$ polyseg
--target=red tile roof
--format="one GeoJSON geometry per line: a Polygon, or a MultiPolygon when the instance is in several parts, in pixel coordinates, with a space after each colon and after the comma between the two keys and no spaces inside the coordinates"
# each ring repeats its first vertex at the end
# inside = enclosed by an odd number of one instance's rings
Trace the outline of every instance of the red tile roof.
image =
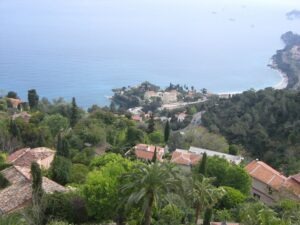
{"type": "Polygon", "coordinates": [[[130,118],[132,118],[132,120],[140,122],[142,121],[142,117],[138,115],[134,115],[130,118]]]}
{"type": "Polygon", "coordinates": [[[176,164],[189,166],[197,164],[201,159],[202,157],[202,155],[196,154],[185,150],[177,149],[172,153],[171,163],[172,162],[176,164]]]}
{"type": "MultiPolygon", "coordinates": [[[[9,181],[10,185],[4,189],[0,190],[0,214],[2,213],[6,214],[22,208],[27,205],[30,204],[32,196],[31,179],[30,169],[16,166],[12,166],[0,172],[5,178],[9,181]]],[[[52,193],[56,191],[59,192],[64,192],[68,190],[66,188],[45,177],[43,177],[42,185],[43,189],[46,193],[52,193]]]]}
{"type": "Polygon", "coordinates": [[[246,166],[245,170],[246,169],[250,176],[260,181],[277,190],[281,187],[286,180],[287,178],[279,172],[268,165],[262,161],[254,160],[246,166]]]}
{"type": "Polygon", "coordinates": [[[11,104],[13,108],[18,108],[18,106],[23,102],[19,99],[9,98],[7,98],[11,104]]]}
{"type": "Polygon", "coordinates": [[[154,155],[155,148],[156,148],[157,154],[157,158],[159,161],[163,161],[162,158],[164,154],[164,148],[162,148],[158,146],[149,145],[143,144],[139,144],[135,146],[135,153],[137,158],[147,160],[152,160],[152,159],[154,155]]]}
{"type": "Polygon", "coordinates": [[[55,151],[48,148],[42,147],[38,148],[34,148],[34,149],[27,148],[21,149],[15,152],[8,156],[8,162],[13,164],[17,166],[26,167],[30,167],[32,162],[37,162],[39,161],[55,155],[55,151]]]}
{"type": "Polygon", "coordinates": [[[290,177],[296,181],[296,182],[300,183],[300,173],[297,174],[290,177]]]}
{"type": "Polygon", "coordinates": [[[300,174],[288,177],[288,178],[283,175],[282,174],[265,163],[257,160],[254,160],[246,166],[246,169],[250,176],[262,182],[275,189],[276,190],[286,190],[292,193],[298,197],[300,200],[300,185],[299,178],[300,174]]]}

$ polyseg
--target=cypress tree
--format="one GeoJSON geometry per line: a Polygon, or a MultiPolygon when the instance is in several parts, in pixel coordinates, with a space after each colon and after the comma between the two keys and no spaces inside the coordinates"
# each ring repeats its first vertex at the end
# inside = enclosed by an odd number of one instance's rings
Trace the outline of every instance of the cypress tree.
{"type": "Polygon", "coordinates": [[[59,132],[57,140],[57,153],[55,153],[59,156],[62,156],[68,158],[69,156],[69,147],[68,142],[64,136],[63,137],[61,132],[59,132]]]}
{"type": "Polygon", "coordinates": [[[72,105],[71,109],[70,122],[71,127],[74,127],[78,121],[79,117],[78,107],[77,106],[75,97],[73,97],[72,100],[72,105]]]}
{"type": "Polygon", "coordinates": [[[210,225],[211,220],[212,216],[212,209],[210,208],[208,209],[206,209],[204,216],[203,225],[210,225]]]}
{"type": "Polygon", "coordinates": [[[170,126],[169,121],[168,119],[165,126],[164,135],[164,140],[167,144],[170,134],[170,126]]]}
{"type": "Polygon", "coordinates": [[[62,144],[62,136],[60,131],[57,137],[57,142],[56,151],[56,155],[60,155],[61,157],[62,153],[62,147],[63,149],[62,144]]]}
{"type": "Polygon", "coordinates": [[[153,156],[151,162],[155,163],[157,160],[157,149],[155,145],[155,148],[153,156]]]}
{"type": "Polygon", "coordinates": [[[148,124],[148,133],[150,133],[154,132],[155,126],[154,115],[155,114],[151,113],[150,118],[148,124]]]}
{"type": "Polygon", "coordinates": [[[203,175],[204,176],[206,176],[207,168],[207,155],[204,151],[204,154],[203,154],[201,162],[199,168],[199,173],[203,175]]]}
{"type": "Polygon", "coordinates": [[[34,161],[31,165],[32,186],[32,215],[31,213],[32,219],[36,225],[41,225],[43,224],[44,216],[43,197],[42,180],[42,173],[39,165],[35,162],[34,161]]]}
{"type": "Polygon", "coordinates": [[[38,105],[39,99],[39,97],[35,89],[30,89],[32,90],[28,90],[28,102],[31,109],[36,109],[38,105]]]}

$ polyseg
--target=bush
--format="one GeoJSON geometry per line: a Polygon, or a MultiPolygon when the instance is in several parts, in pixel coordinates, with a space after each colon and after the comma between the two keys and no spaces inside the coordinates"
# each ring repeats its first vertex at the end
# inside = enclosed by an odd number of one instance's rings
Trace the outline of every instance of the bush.
{"type": "Polygon", "coordinates": [[[231,187],[223,186],[223,187],[226,192],[225,194],[219,202],[219,203],[218,207],[224,209],[229,209],[237,207],[239,204],[244,202],[246,198],[244,194],[243,194],[238,190],[231,187]]]}
{"type": "Polygon", "coordinates": [[[86,204],[83,198],[81,198],[78,194],[74,193],[55,193],[51,195],[47,195],[46,200],[47,204],[46,208],[45,213],[48,219],[61,220],[66,221],[70,223],[76,223],[74,224],[82,223],[86,222],[88,219],[87,213],[86,204]]]}
{"type": "Polygon", "coordinates": [[[88,167],[82,164],[73,164],[71,170],[70,179],[70,183],[72,183],[81,184],[85,182],[88,172],[89,172],[88,167]]]}

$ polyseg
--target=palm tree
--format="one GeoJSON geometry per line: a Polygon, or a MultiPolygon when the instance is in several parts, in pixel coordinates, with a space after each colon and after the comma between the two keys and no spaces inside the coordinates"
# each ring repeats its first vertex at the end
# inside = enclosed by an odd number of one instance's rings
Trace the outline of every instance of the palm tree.
{"type": "Polygon", "coordinates": [[[157,206],[160,201],[164,199],[167,193],[175,192],[181,188],[181,181],[179,177],[179,172],[171,164],[156,162],[157,163],[145,164],[141,164],[136,167],[132,172],[124,175],[125,181],[120,190],[127,195],[126,200],[129,205],[142,203],[144,216],[142,225],[150,225],[151,221],[152,214],[152,210],[153,206],[157,206]]]}
{"type": "Polygon", "coordinates": [[[199,180],[199,177],[194,177],[193,182],[193,187],[190,193],[191,198],[192,197],[195,208],[195,223],[197,224],[199,218],[200,212],[204,210],[205,209],[212,208],[217,202],[224,194],[225,193],[224,189],[220,188],[217,188],[210,183],[212,183],[212,179],[211,178],[207,178],[202,176],[199,180]]]}

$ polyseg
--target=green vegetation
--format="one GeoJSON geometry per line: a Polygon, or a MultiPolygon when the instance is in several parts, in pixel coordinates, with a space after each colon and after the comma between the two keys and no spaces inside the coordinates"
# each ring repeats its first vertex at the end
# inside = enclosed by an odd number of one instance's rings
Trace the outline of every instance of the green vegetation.
{"type": "MultiPolygon", "coordinates": [[[[246,153],[254,157],[259,157],[278,167],[283,166],[286,171],[297,171],[299,167],[298,143],[300,132],[298,124],[300,108],[299,93],[288,91],[277,91],[267,89],[259,92],[249,91],[226,100],[212,99],[202,106],[192,106],[187,112],[192,114],[200,110],[207,110],[202,119],[205,127],[189,126],[179,132],[172,130],[172,121],[163,123],[152,118],[145,124],[136,123],[123,114],[117,114],[115,110],[93,106],[87,112],[77,106],[74,97],[70,104],[61,99],[50,102],[43,98],[39,100],[36,91],[31,93],[31,98],[36,100],[28,113],[32,116],[29,121],[19,118],[12,120],[12,114],[19,111],[8,106],[0,108],[0,146],[4,153],[23,147],[37,147],[44,146],[56,149],[57,153],[50,169],[43,174],[63,185],[72,187],[65,193],[44,194],[41,188],[41,171],[37,164],[32,164],[33,196],[32,204],[18,215],[0,216],[0,225],[9,224],[39,225],[102,224],[115,223],[119,225],[189,225],[201,222],[208,225],[210,221],[236,221],[245,225],[270,224],[298,225],[300,220],[300,203],[284,200],[271,208],[261,204],[250,196],[250,178],[242,165],[234,165],[221,158],[203,156],[202,161],[190,171],[184,170],[168,162],[167,157],[163,163],[156,160],[156,152],[151,162],[138,161],[130,151],[136,143],[154,144],[163,146],[168,143],[170,150],[192,146],[207,148],[233,154],[246,153]]],[[[5,162],[6,154],[0,153],[0,170],[8,166],[5,162]]],[[[187,91],[186,88],[175,87],[177,91],[187,91]]],[[[10,93],[9,96],[17,96],[17,93],[10,93]]],[[[0,184],[4,180],[0,177],[0,184]]]]}
{"type": "Polygon", "coordinates": [[[287,174],[299,173],[300,167],[299,159],[300,157],[299,145],[300,135],[299,125],[300,115],[300,94],[294,91],[274,90],[270,88],[258,91],[250,90],[226,100],[218,100],[215,105],[208,106],[207,111],[203,116],[203,124],[211,131],[223,134],[227,138],[230,143],[242,145],[249,155],[254,158],[258,158],[283,171],[287,174]]]}

